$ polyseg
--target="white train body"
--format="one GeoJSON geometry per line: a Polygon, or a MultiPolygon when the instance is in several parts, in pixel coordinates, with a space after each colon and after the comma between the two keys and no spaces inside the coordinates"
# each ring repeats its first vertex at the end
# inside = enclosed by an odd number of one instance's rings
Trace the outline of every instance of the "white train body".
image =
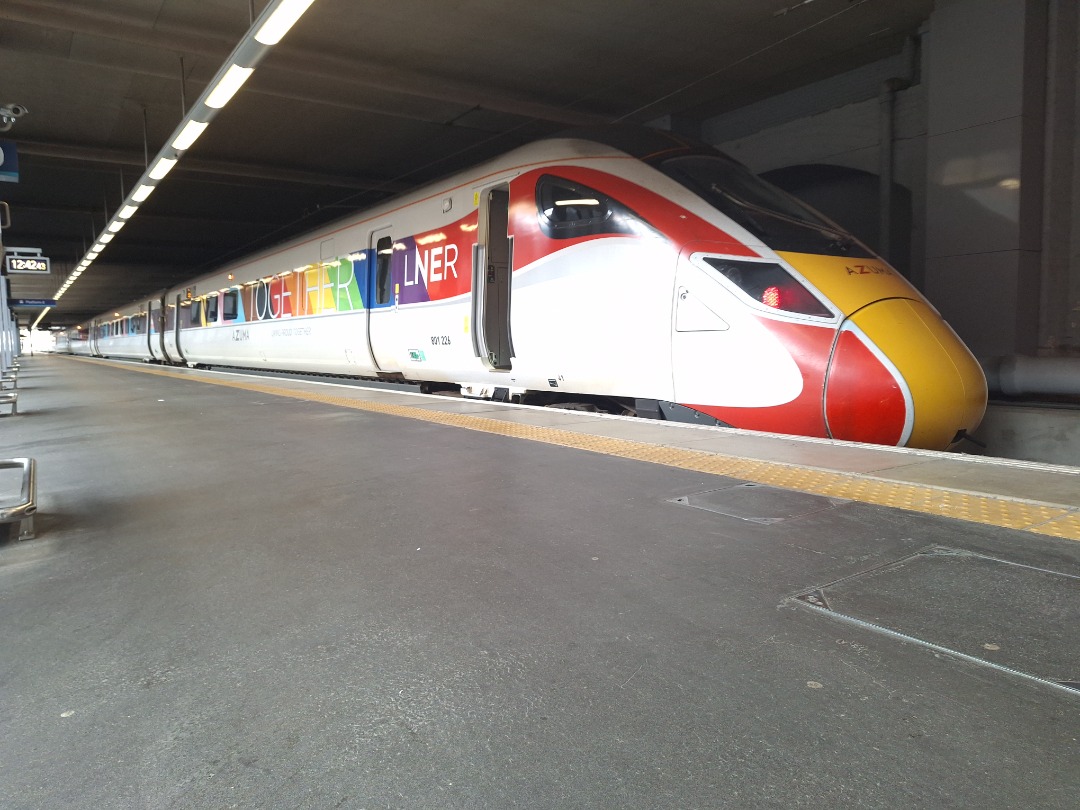
{"type": "MultiPolygon", "coordinates": [[[[655,401],[668,418],[697,418],[740,427],[941,448],[981,419],[986,390],[978,365],[925,299],[884,262],[847,242],[834,250],[777,250],[768,243],[768,215],[733,192],[737,217],[717,181],[708,186],[708,172],[734,172],[735,185],[760,181],[719,153],[703,153],[656,134],[676,160],[670,164],[582,138],[541,141],[401,199],[395,200],[96,319],[84,344],[95,355],[194,365],[247,367],[417,381],[475,396],[538,402],[617,401],[626,405],[655,401]],[[700,168],[706,180],[682,177],[700,168]]],[[[823,247],[838,232],[818,218],[780,228],[823,247]]]]}

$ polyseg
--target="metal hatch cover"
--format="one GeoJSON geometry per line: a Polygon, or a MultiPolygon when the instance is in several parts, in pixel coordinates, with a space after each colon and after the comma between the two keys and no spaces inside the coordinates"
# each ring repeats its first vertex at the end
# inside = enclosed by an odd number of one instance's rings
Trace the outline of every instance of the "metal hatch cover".
{"type": "Polygon", "coordinates": [[[671,499],[670,502],[756,523],[768,525],[786,521],[832,509],[850,502],[844,499],[832,498],[757,484],[748,482],[671,499]]]}
{"type": "Polygon", "coordinates": [[[840,620],[934,649],[970,662],[1076,692],[1080,687],[1080,576],[1029,566],[956,548],[934,546],[904,558],[794,595],[793,601],[840,620]]]}

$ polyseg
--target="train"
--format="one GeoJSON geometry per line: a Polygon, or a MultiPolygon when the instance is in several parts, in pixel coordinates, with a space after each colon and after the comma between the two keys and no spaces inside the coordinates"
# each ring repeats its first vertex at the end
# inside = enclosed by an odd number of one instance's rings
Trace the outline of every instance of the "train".
{"type": "Polygon", "coordinates": [[[716,149],[665,131],[614,129],[544,139],[108,313],[70,331],[62,345],[71,353],[203,367],[268,369],[420,383],[421,390],[509,402],[590,410],[796,435],[938,450],[952,447],[979,425],[988,393],[980,364],[931,303],[894,268],[836,224],[716,149]]]}

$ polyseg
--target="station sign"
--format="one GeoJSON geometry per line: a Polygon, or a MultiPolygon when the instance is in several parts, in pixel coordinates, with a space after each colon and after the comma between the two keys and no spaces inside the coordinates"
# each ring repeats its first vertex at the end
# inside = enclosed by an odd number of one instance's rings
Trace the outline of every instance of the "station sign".
{"type": "Polygon", "coordinates": [[[19,307],[55,307],[58,302],[54,299],[25,299],[11,298],[8,303],[12,308],[19,307]]]}
{"type": "Polygon", "coordinates": [[[41,273],[48,274],[50,271],[50,261],[48,257],[38,256],[22,257],[24,256],[9,256],[6,257],[6,264],[8,272],[16,274],[23,273],[27,274],[36,273],[41,273]]]}
{"type": "Polygon", "coordinates": [[[46,274],[50,273],[50,262],[49,257],[41,256],[41,248],[8,247],[6,251],[5,266],[8,273],[35,274],[39,273],[46,274]]]}

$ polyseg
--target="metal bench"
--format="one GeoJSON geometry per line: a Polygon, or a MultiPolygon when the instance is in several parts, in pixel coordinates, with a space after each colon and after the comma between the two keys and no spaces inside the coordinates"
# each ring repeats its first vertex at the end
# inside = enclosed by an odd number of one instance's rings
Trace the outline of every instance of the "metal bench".
{"type": "Polygon", "coordinates": [[[19,540],[27,540],[35,538],[34,517],[37,510],[36,495],[36,463],[34,459],[26,458],[17,458],[6,460],[0,460],[0,469],[22,469],[22,479],[20,492],[16,500],[0,495],[0,524],[21,522],[19,540]]]}
{"type": "Polygon", "coordinates": [[[17,403],[18,393],[15,391],[0,391],[0,405],[9,404],[11,405],[11,415],[17,415],[17,403]]]}
{"type": "Polygon", "coordinates": [[[13,389],[17,388],[17,378],[16,374],[6,373],[0,376],[0,391],[9,387],[13,389]]]}

